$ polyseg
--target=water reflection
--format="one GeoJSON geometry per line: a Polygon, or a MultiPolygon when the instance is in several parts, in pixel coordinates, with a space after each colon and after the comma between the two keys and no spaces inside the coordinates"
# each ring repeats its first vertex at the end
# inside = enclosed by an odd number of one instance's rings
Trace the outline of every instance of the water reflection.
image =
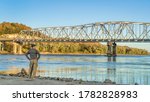
{"type": "MultiPolygon", "coordinates": [[[[127,58],[128,60],[120,58],[121,57],[100,57],[96,58],[90,57],[89,58],[86,56],[88,58],[82,57],[83,58],[77,57],[72,57],[71,60],[67,59],[65,56],[64,61],[61,57],[58,61],[53,63],[57,65],[55,65],[51,68],[48,68],[45,74],[42,74],[42,76],[48,76],[55,77],[68,78],[81,79],[87,81],[99,81],[103,82],[105,79],[109,79],[119,84],[136,84],[134,83],[143,84],[150,84],[150,78],[149,80],[150,75],[147,73],[150,72],[150,69],[148,69],[148,72],[136,63],[140,63],[135,59],[134,61],[132,58],[127,58]],[[60,62],[60,65],[56,64],[56,63],[60,62]],[[130,61],[130,65],[125,63],[129,63],[130,61]],[[143,69],[146,72],[142,72],[143,69]],[[124,61],[122,64],[122,60],[124,61]],[[131,64],[132,62],[133,64],[133,65],[131,64]],[[139,66],[139,70],[138,68],[139,66]]],[[[149,64],[141,62],[144,68],[146,68],[149,64]]],[[[52,59],[51,61],[53,61],[52,59]]]]}
{"type": "Polygon", "coordinates": [[[116,74],[116,56],[112,57],[108,57],[107,62],[108,60],[107,64],[108,62],[107,67],[107,79],[109,79],[115,82],[116,74]]]}

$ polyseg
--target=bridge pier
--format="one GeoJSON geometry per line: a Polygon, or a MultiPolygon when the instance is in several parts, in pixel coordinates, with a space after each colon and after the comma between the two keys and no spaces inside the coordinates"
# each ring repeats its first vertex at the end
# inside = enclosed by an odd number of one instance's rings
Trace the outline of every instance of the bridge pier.
{"type": "Polygon", "coordinates": [[[13,43],[13,54],[22,54],[22,45],[18,43],[14,42],[13,43]]]}
{"type": "Polygon", "coordinates": [[[4,51],[4,43],[2,42],[0,42],[0,51],[4,51]]]}
{"type": "Polygon", "coordinates": [[[13,44],[13,54],[17,54],[17,45],[14,41],[13,44]]]}
{"type": "Polygon", "coordinates": [[[113,42],[113,49],[112,56],[117,56],[116,50],[117,52],[117,46],[116,42],[113,42]]]}
{"type": "Polygon", "coordinates": [[[116,42],[113,42],[113,43],[109,41],[107,43],[107,56],[110,56],[108,57],[112,56],[116,56],[117,55],[116,50],[117,52],[117,46],[116,42]]]}
{"type": "Polygon", "coordinates": [[[112,56],[112,42],[108,41],[107,44],[107,56],[112,56]]]}
{"type": "Polygon", "coordinates": [[[18,54],[22,54],[22,45],[18,44],[18,54]]]}

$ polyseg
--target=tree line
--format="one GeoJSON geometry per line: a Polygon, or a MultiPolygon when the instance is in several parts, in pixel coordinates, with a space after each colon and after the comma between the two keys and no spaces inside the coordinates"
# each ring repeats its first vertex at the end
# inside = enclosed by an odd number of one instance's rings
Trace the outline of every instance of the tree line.
{"type": "MultiPolygon", "coordinates": [[[[41,53],[54,54],[94,54],[105,55],[107,52],[107,46],[99,43],[83,43],[63,42],[64,43],[60,42],[47,43],[41,42],[40,43],[36,43],[36,47],[41,53]]],[[[126,46],[117,46],[117,54],[122,54],[126,55],[124,54],[135,55],[146,55],[150,53],[147,50],[135,48],[130,48],[126,46]]],[[[9,52],[10,54],[13,50],[13,46],[12,43],[6,43],[5,45],[8,47],[5,47],[5,51],[9,52]]],[[[24,44],[22,47],[23,54],[24,52],[25,54],[30,47],[30,44],[24,44]]]]}
{"type": "Polygon", "coordinates": [[[18,33],[22,30],[27,30],[31,29],[31,28],[25,25],[17,23],[3,22],[4,23],[0,23],[0,34],[9,34],[18,33]]]}

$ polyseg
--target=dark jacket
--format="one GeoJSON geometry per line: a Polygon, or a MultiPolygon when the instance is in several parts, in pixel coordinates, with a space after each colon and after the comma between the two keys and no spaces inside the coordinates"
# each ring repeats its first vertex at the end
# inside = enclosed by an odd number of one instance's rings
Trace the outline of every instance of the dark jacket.
{"type": "Polygon", "coordinates": [[[26,56],[29,60],[36,59],[38,60],[40,58],[40,54],[36,49],[32,48],[26,53],[26,56]],[[28,57],[28,55],[29,55],[29,56],[28,57]]]}

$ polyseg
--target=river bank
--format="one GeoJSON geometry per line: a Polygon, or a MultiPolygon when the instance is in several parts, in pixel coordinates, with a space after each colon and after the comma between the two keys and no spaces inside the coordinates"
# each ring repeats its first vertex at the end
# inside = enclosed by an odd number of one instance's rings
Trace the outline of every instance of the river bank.
{"type": "MultiPolygon", "coordinates": [[[[88,55],[91,56],[89,55],[93,56],[95,55],[96,56],[107,56],[107,54],[96,54],[98,53],[94,54],[88,53],[90,54],[84,53],[50,53],[40,52],[41,55],[59,55],[57,56],[62,55],[76,56],[80,56],[84,55],[82,56],[86,55],[84,56],[88,55]]],[[[117,54],[117,56],[149,56],[150,54],[150,53],[146,55],[130,54],[117,54]]],[[[4,53],[0,52],[0,55],[25,55],[25,53],[20,54],[16,54],[4,52],[2,52],[4,53]]]]}
{"type": "Polygon", "coordinates": [[[0,85],[106,85],[104,84],[110,85],[115,84],[117,83],[110,81],[112,80],[107,79],[103,82],[93,81],[83,81],[82,79],[78,80],[71,78],[67,78],[51,77],[44,77],[38,76],[33,80],[29,80],[27,72],[25,69],[21,69],[21,70],[20,72],[17,68],[16,70],[12,70],[0,71],[0,85]]]}
{"type": "Polygon", "coordinates": [[[107,79],[103,82],[91,81],[75,80],[72,78],[60,78],[56,77],[58,78],[54,77],[43,77],[37,76],[34,80],[30,80],[26,77],[23,77],[13,76],[1,74],[0,77],[0,85],[116,85],[116,83],[111,81],[112,80],[107,79]]]}

